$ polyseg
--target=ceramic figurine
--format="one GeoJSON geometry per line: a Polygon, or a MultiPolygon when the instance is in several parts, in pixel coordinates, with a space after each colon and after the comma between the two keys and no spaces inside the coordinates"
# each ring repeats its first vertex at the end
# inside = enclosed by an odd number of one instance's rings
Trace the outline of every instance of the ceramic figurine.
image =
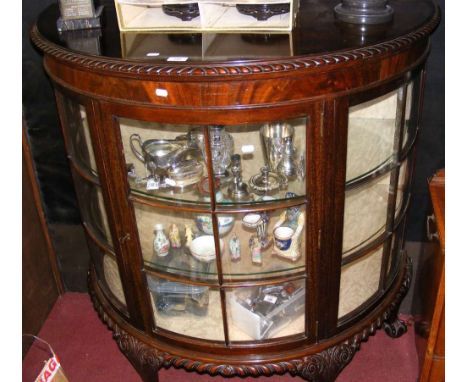
{"type": "Polygon", "coordinates": [[[249,243],[251,254],[252,263],[254,264],[261,265],[262,263],[262,259],[261,244],[259,238],[255,235],[250,238],[249,243]]]}
{"type": "Polygon", "coordinates": [[[153,242],[154,253],[159,257],[164,257],[168,255],[170,247],[170,243],[164,232],[162,224],[156,224],[154,233],[155,233],[154,244],[153,242]]]}
{"type": "MultiPolygon", "coordinates": [[[[273,228],[274,240],[274,248],[273,252],[279,256],[294,261],[298,260],[301,255],[300,246],[301,248],[302,235],[301,237],[305,222],[305,213],[298,207],[290,207],[280,215],[279,219],[275,224],[273,228]]],[[[285,196],[289,198],[297,196],[292,192],[287,192],[285,196]]]]}
{"type": "Polygon", "coordinates": [[[235,262],[240,260],[241,256],[241,253],[240,240],[235,232],[229,242],[229,246],[231,257],[231,261],[235,262]]]}
{"type": "Polygon", "coordinates": [[[190,224],[185,224],[185,245],[188,247],[190,247],[190,245],[193,239],[194,235],[192,227],[190,224]]]}
{"type": "Polygon", "coordinates": [[[175,248],[179,248],[181,247],[181,243],[179,230],[176,224],[171,224],[170,228],[169,229],[169,238],[171,246],[171,247],[175,248]]]}

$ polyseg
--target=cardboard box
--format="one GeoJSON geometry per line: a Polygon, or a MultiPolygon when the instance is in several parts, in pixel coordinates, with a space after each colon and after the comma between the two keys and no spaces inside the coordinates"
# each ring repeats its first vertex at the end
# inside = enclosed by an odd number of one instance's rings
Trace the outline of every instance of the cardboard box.
{"type": "Polygon", "coordinates": [[[170,0],[115,0],[116,9],[119,27],[122,32],[129,31],[228,31],[237,32],[241,31],[266,32],[291,31],[294,26],[299,6],[299,0],[170,0]],[[235,5],[247,5],[257,5],[266,4],[270,5],[281,4],[289,4],[289,12],[272,16],[265,20],[258,20],[253,16],[240,13],[235,5]],[[199,15],[189,20],[184,21],[180,18],[169,15],[163,11],[163,5],[186,4],[194,3],[198,4],[199,15]]]}

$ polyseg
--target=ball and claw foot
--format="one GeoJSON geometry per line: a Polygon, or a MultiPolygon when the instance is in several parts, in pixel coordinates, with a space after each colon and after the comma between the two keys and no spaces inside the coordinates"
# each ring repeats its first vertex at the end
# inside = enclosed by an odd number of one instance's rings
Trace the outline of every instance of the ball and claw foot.
{"type": "Polygon", "coordinates": [[[398,338],[407,332],[407,326],[405,322],[396,317],[395,318],[384,322],[384,329],[387,335],[393,338],[398,338]]]}

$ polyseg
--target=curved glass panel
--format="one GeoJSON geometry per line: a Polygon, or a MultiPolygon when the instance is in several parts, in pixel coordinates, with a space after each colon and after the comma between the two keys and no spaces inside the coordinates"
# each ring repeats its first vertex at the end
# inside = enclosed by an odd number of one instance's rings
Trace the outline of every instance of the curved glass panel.
{"type": "Polygon", "coordinates": [[[120,275],[116,261],[109,255],[105,254],[103,258],[103,270],[104,278],[110,290],[113,294],[122,304],[126,304],[122,285],[120,275]]]}
{"type": "MultiPolygon", "coordinates": [[[[345,208],[343,234],[343,257],[347,256],[369,243],[385,231],[389,210],[390,183],[391,173],[388,173],[383,176],[356,188],[346,191],[345,196],[345,208]]],[[[405,206],[408,181],[407,166],[408,162],[406,159],[401,165],[399,169],[399,179],[396,194],[395,219],[399,216],[405,206]]]]}
{"type": "Polygon", "coordinates": [[[113,304],[120,310],[125,310],[126,302],[120,275],[118,267],[115,258],[111,255],[101,250],[92,240],[88,238],[88,247],[90,251],[91,258],[95,268],[98,280],[105,285],[104,292],[108,294],[110,293],[118,302],[113,304]]]}
{"type": "Polygon", "coordinates": [[[198,125],[180,125],[152,123],[120,118],[120,127],[131,192],[156,198],[207,206],[211,205],[210,194],[210,187],[214,188],[216,203],[220,205],[229,205],[242,203],[253,204],[262,203],[266,200],[284,200],[287,191],[293,193],[294,197],[304,197],[306,190],[306,150],[306,118],[302,118],[258,124],[246,124],[233,126],[221,125],[210,125],[206,127],[210,142],[205,146],[205,127],[198,125]],[[208,173],[213,173],[213,186],[208,179],[208,173]],[[211,170],[206,170],[209,163],[211,170]]]}
{"type": "Polygon", "coordinates": [[[74,161],[81,167],[89,171],[92,175],[97,176],[98,174],[89,128],[87,115],[85,107],[77,103],[71,99],[62,95],[64,102],[64,113],[63,118],[65,118],[66,128],[64,129],[67,139],[69,153],[74,161]]]}
{"type": "Polygon", "coordinates": [[[210,340],[225,341],[221,306],[220,290],[214,288],[170,281],[147,274],[147,281],[153,309],[156,327],[187,336],[210,340]]]}
{"type": "Polygon", "coordinates": [[[348,182],[374,171],[383,164],[392,159],[396,126],[398,89],[385,95],[349,108],[347,165],[346,178],[348,182]]]}
{"type": "Polygon", "coordinates": [[[405,198],[406,193],[407,195],[407,191],[409,180],[408,158],[401,165],[399,169],[398,185],[397,190],[396,206],[395,213],[395,217],[397,217],[401,211],[402,208],[404,208],[405,198]]]}
{"type": "Polygon", "coordinates": [[[386,272],[386,286],[387,288],[395,275],[397,270],[400,263],[401,256],[404,245],[404,232],[405,224],[401,224],[398,229],[394,234],[392,238],[392,243],[391,250],[386,272]]]}
{"type": "Polygon", "coordinates": [[[102,194],[101,188],[97,185],[77,176],[78,175],[74,174],[74,182],[83,222],[89,227],[97,239],[101,240],[113,249],[112,235],[111,235],[106,211],[102,194]]]}
{"type": "Polygon", "coordinates": [[[305,280],[297,280],[263,286],[233,288],[226,292],[229,334],[230,341],[248,341],[282,337],[297,334],[305,333],[305,280]]]}
{"type": "Polygon", "coordinates": [[[407,86],[407,92],[405,110],[405,115],[403,133],[402,147],[404,148],[408,144],[409,144],[414,133],[414,126],[415,121],[412,120],[413,108],[412,108],[414,100],[413,98],[414,96],[413,92],[414,90],[414,83],[410,82],[407,86]]]}
{"type": "Polygon", "coordinates": [[[390,185],[390,173],[387,174],[362,185],[360,187],[346,191],[345,196],[344,222],[343,233],[343,256],[346,256],[368,243],[380,234],[384,232],[387,219],[388,204],[390,185]]]}
{"type": "Polygon", "coordinates": [[[378,291],[382,264],[383,248],[383,244],[370,253],[347,265],[342,267],[341,273],[338,318],[340,318],[362,305],[378,291]]]}
{"type": "Polygon", "coordinates": [[[416,78],[407,85],[406,105],[405,110],[405,115],[402,146],[405,150],[408,145],[412,144],[414,140],[418,127],[419,104],[420,98],[421,73],[419,73],[416,78]]]}
{"type": "Polygon", "coordinates": [[[226,248],[222,257],[223,276],[225,280],[248,279],[254,279],[266,277],[284,276],[290,273],[305,271],[306,225],[306,217],[305,206],[297,206],[286,209],[246,213],[226,214],[218,214],[218,230],[226,248]]]}

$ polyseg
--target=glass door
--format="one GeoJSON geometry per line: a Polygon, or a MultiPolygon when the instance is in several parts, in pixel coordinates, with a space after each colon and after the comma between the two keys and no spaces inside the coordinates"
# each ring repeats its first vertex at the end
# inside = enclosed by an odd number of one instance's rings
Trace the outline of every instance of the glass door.
{"type": "Polygon", "coordinates": [[[170,336],[185,336],[235,345],[236,342],[271,340],[287,337],[304,338],[306,331],[306,258],[309,199],[307,194],[308,154],[306,148],[309,117],[240,124],[179,124],[148,122],[137,118],[121,117],[117,118],[134,217],[156,332],[170,336]]]}

